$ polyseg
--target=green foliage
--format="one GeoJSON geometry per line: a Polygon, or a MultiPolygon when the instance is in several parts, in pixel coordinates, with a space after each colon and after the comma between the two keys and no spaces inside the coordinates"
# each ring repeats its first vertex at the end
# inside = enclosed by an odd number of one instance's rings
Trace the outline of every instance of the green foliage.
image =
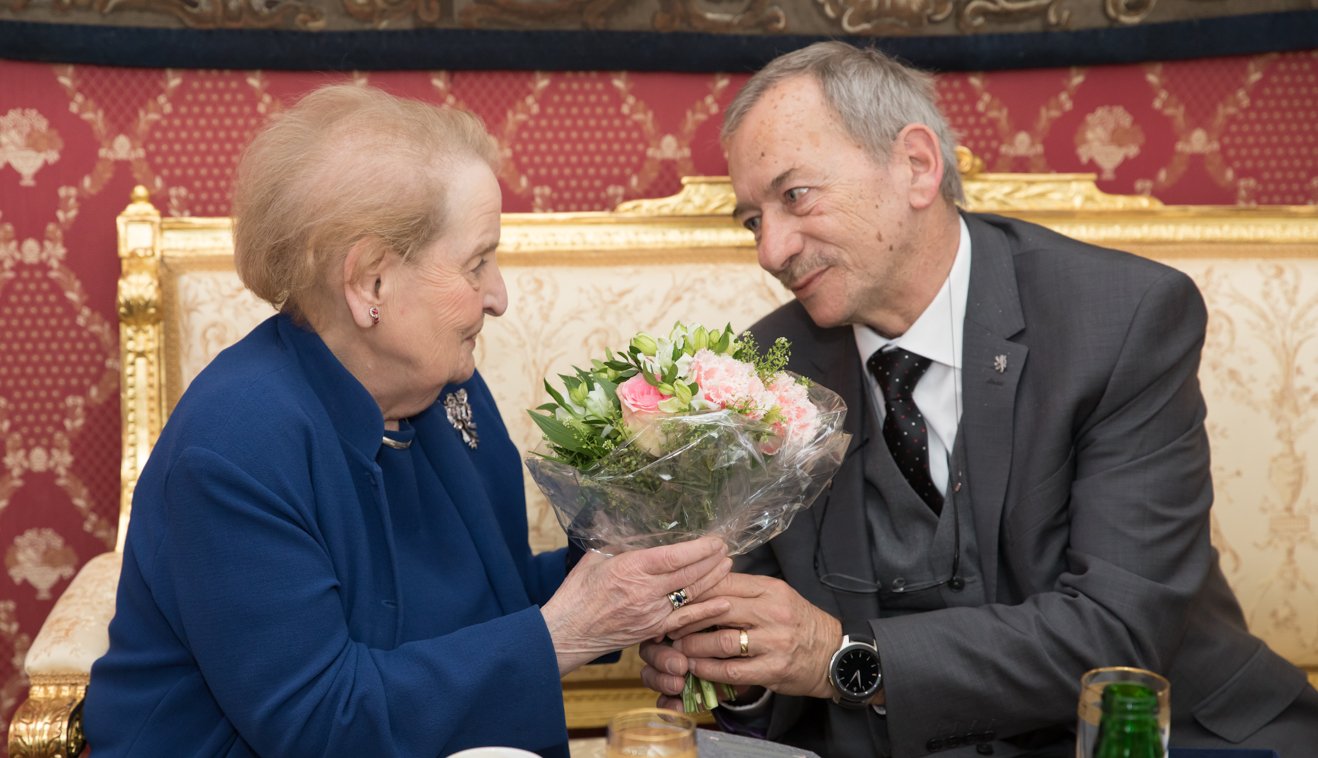
{"type": "Polygon", "coordinates": [[[625,368],[618,368],[596,360],[589,371],[574,367],[574,375],[560,375],[566,393],[560,393],[546,380],[543,385],[553,401],[528,412],[541,431],[552,454],[546,457],[580,469],[590,468],[595,462],[607,456],[622,442],[620,409],[616,394],[617,379],[630,377],[625,368]]]}
{"type": "Polygon", "coordinates": [[[785,337],[778,337],[766,352],[762,353],[753,334],[745,332],[738,338],[735,352],[731,355],[736,359],[754,365],[760,378],[767,383],[773,375],[785,370],[790,360],[790,343],[785,337]]]}

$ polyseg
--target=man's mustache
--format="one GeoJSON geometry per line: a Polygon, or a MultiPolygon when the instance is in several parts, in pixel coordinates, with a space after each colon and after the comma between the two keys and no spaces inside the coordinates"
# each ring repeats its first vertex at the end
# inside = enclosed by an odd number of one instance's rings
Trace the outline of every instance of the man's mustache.
{"type": "Polygon", "coordinates": [[[821,269],[832,264],[825,256],[814,254],[808,254],[801,253],[789,260],[782,270],[772,273],[785,287],[791,289],[792,285],[821,269]]]}

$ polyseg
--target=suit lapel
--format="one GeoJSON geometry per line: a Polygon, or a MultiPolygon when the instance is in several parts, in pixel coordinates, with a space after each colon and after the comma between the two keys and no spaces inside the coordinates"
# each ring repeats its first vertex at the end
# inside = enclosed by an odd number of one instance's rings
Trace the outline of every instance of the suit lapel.
{"type": "MultiPolygon", "coordinates": [[[[829,568],[835,571],[857,571],[870,565],[865,558],[871,554],[870,532],[865,512],[864,453],[868,424],[866,417],[871,411],[852,330],[848,327],[826,331],[827,338],[810,345],[809,362],[814,366],[812,377],[841,396],[848,408],[844,429],[852,436],[842,464],[830,486],[811,510],[814,528],[810,530],[811,539],[817,536],[825,561],[833,555],[829,568]]],[[[841,592],[820,586],[820,597],[834,599],[832,611],[841,619],[860,619],[877,618],[879,609],[878,595],[841,592]]],[[[814,544],[809,547],[813,559],[814,544]]]]}
{"type": "Polygon", "coordinates": [[[960,434],[964,435],[966,478],[969,486],[987,598],[992,602],[996,596],[999,533],[1014,440],[1014,410],[1018,383],[1029,348],[1008,340],[1024,328],[1011,246],[1001,231],[972,215],[965,215],[971,238],[972,259],[963,344],[962,386],[965,400],[960,434]]]}

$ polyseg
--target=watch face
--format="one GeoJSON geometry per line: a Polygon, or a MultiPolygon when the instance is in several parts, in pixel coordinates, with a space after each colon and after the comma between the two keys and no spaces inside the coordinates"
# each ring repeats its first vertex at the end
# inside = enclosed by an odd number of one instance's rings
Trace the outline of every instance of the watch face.
{"type": "Polygon", "coordinates": [[[873,693],[877,688],[880,678],[880,670],[878,658],[872,651],[860,647],[842,652],[836,660],[834,675],[837,686],[848,695],[856,697],[863,697],[873,693]]]}

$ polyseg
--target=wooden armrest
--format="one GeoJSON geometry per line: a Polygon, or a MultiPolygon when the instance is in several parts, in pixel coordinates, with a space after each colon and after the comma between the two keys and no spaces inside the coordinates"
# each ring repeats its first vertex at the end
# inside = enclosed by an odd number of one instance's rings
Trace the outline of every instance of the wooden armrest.
{"type": "Polygon", "coordinates": [[[34,756],[77,756],[85,746],[81,725],[81,710],[92,663],[108,650],[108,624],[114,612],[115,597],[121,566],[121,554],[114,552],[99,555],[87,563],[55,604],[30,648],[24,667],[31,681],[28,697],[15,714],[9,730],[8,753],[11,758],[34,756]]]}

